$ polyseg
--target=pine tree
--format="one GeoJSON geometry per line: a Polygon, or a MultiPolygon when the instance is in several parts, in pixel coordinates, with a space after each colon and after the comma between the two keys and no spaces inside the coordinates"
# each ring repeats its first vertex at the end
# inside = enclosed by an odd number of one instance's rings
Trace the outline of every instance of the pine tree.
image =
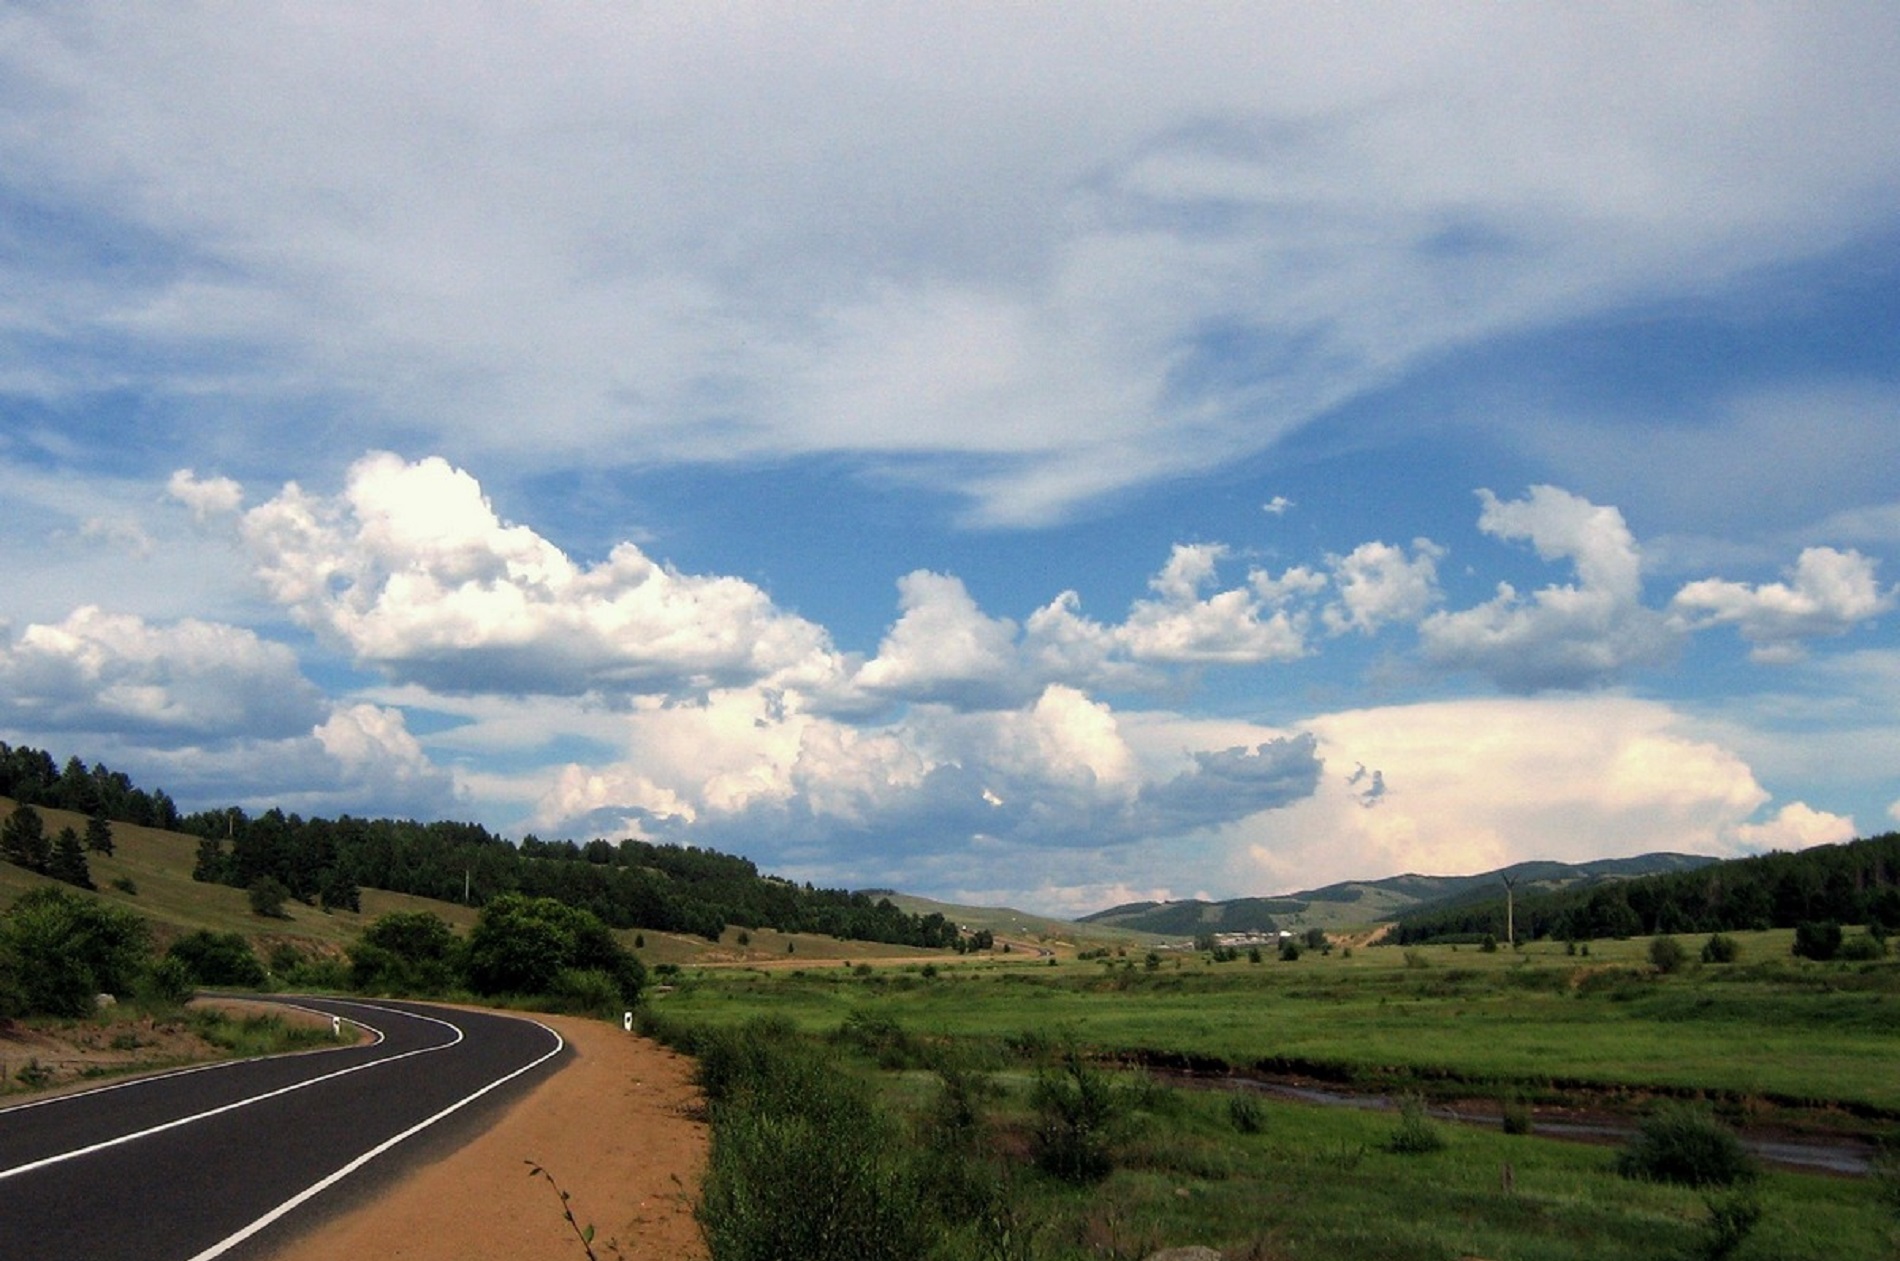
{"type": "Polygon", "coordinates": [[[43,818],[30,804],[17,807],[0,828],[0,857],[30,870],[45,873],[51,860],[51,845],[45,834],[43,818]]]}
{"type": "Polygon", "coordinates": [[[91,878],[88,861],[78,833],[71,826],[61,828],[53,847],[46,873],[55,879],[81,888],[90,889],[95,887],[91,878]]]}
{"type": "Polygon", "coordinates": [[[93,814],[88,821],[85,839],[86,850],[111,856],[115,849],[112,825],[102,812],[93,814]]]}

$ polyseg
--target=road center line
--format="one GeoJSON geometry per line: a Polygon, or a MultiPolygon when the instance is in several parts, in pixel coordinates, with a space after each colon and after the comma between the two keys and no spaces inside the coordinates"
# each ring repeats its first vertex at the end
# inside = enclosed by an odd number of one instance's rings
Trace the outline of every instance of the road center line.
{"type": "Polygon", "coordinates": [[[213,1261],[390,1149],[508,1082],[528,1072],[557,1055],[565,1048],[565,1041],[558,1032],[546,1025],[525,1017],[508,1017],[525,1020],[544,1030],[554,1039],[555,1046],[543,1055],[493,1081],[398,1134],[384,1141],[282,1203],[238,1231],[192,1257],[188,1261],[213,1261]]]}
{"type": "Polygon", "coordinates": [[[465,1037],[463,1030],[447,1021],[428,1016],[365,1004],[351,1004],[440,1024],[451,1029],[456,1036],[448,1042],[373,1060],[295,1083],[141,1130],[0,1171],[0,1181],[213,1117],[331,1080],[369,1069],[398,1062],[411,1057],[446,1050],[460,1043],[465,1037]]]}
{"type": "MultiPolygon", "coordinates": [[[[324,1054],[354,1049],[348,1046],[332,1046],[284,1053],[276,1056],[252,1056],[192,1065],[148,1074],[72,1092],[0,1107],[0,1119],[13,1113],[62,1104],[102,1094],[169,1080],[184,1076],[234,1068],[268,1059],[324,1054]]],[[[386,1033],[351,1017],[342,1017],[346,1022],[375,1035],[371,1047],[386,1041],[386,1033]]],[[[286,1008],[329,1016],[333,1013],[289,1003],[277,1003],[286,1008]]]]}

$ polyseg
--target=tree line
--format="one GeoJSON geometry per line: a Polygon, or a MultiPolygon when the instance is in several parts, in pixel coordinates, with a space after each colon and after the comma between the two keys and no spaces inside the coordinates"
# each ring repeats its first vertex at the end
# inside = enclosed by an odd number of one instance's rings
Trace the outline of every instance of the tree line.
{"type": "MultiPolygon", "coordinates": [[[[1866,925],[1883,935],[1900,931],[1900,833],[1889,833],[1848,843],[1725,861],[1693,869],[1553,891],[1518,891],[1513,916],[1518,939],[1582,940],[1757,930],[1823,923],[1866,925]]],[[[1507,900],[1502,888],[1495,899],[1451,907],[1429,908],[1401,917],[1387,940],[1401,945],[1505,937],[1507,900]]]]}
{"type": "Polygon", "coordinates": [[[354,910],[362,886],[481,906],[507,893],[548,899],[591,912],[610,926],[697,934],[716,941],[728,925],[926,947],[954,945],[959,931],[939,914],[910,915],[886,899],[763,876],[750,860],[709,850],[634,840],[546,841],[529,834],[519,846],[475,823],[352,818],[304,818],[275,809],[253,817],[236,808],[187,815],[178,830],[200,837],[193,877],[245,889],[273,880],[298,900],[354,910]]]}
{"type": "Polygon", "coordinates": [[[23,806],[72,810],[91,819],[84,838],[48,837],[35,809],[15,810],[19,822],[0,838],[0,858],[89,889],[85,852],[112,852],[110,822],[118,821],[198,836],[194,878],[253,891],[253,906],[266,907],[287,898],[332,909],[359,909],[361,887],[377,888],[481,907],[506,893],[549,898],[592,913],[610,926],[690,933],[716,940],[728,925],[931,948],[957,945],[960,931],[939,914],[913,915],[884,898],[763,876],[750,860],[710,850],[632,840],[546,841],[529,834],[519,846],[477,824],[453,821],[304,817],[275,808],[253,816],[237,806],[182,815],[168,794],[139,788],[125,774],[69,757],[63,767],[46,750],[0,744],[0,794],[23,806]]]}

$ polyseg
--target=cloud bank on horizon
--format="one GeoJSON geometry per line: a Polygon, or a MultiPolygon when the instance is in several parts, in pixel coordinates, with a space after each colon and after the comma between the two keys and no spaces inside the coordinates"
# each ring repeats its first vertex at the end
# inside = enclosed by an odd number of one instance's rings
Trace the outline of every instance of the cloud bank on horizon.
{"type": "Polygon", "coordinates": [[[1900,18],[1882,6],[1325,7],[890,10],[884,7],[491,10],[439,20],[352,4],[138,12],[88,5],[0,8],[0,408],[0,737],[107,762],[194,804],[470,817],[518,834],[652,837],[739,851],[788,876],[1073,913],[1129,898],[1267,893],[1354,877],[1668,849],[1727,854],[1844,840],[1900,821],[1900,644],[1894,639],[1900,408],[1900,18]]]}

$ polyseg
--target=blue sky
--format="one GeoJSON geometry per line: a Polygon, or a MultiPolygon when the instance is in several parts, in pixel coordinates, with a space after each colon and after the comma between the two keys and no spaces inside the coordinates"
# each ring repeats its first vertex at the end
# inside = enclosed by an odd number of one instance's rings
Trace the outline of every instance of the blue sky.
{"type": "Polygon", "coordinates": [[[1671,849],[1725,855],[1851,839],[1900,822],[1900,20],[1887,5],[953,6],[167,7],[0,4],[0,738],[108,762],[184,803],[477,819],[511,835],[645,837],[731,849],[797,878],[1073,914],[1136,898],[1267,894],[1349,878],[1671,849]]]}

